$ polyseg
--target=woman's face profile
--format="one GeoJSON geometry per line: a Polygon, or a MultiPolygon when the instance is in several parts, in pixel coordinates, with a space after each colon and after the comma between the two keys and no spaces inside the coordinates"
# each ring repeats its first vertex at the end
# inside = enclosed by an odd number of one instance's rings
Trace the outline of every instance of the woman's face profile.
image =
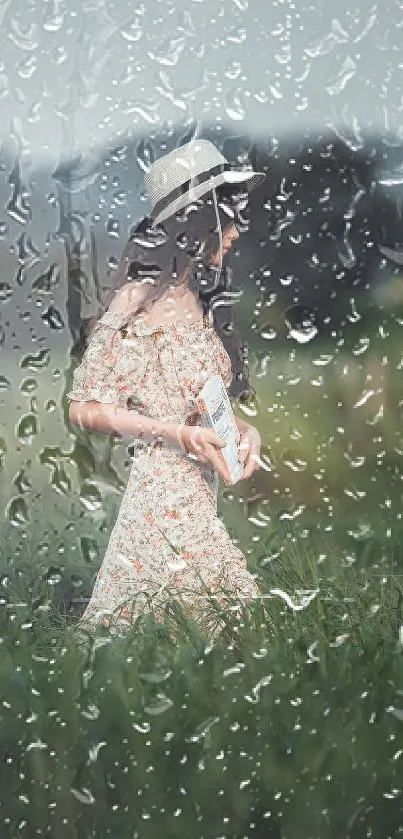
{"type": "MultiPolygon", "coordinates": [[[[223,258],[231,248],[233,244],[238,238],[240,234],[233,223],[225,232],[223,236],[222,244],[223,248],[223,258]]],[[[212,261],[212,265],[219,265],[219,249],[218,249],[212,261]]]]}

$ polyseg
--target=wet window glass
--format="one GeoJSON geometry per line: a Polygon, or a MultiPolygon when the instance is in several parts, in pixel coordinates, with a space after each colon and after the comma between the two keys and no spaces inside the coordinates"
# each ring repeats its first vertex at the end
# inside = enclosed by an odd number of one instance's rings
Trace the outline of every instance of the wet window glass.
{"type": "Polygon", "coordinates": [[[97,0],[33,2],[0,3],[0,263],[0,486],[2,516],[0,562],[0,668],[2,763],[0,835],[8,839],[27,836],[228,839],[357,839],[402,836],[403,686],[402,488],[403,162],[401,115],[401,4],[215,2],[97,0]]]}

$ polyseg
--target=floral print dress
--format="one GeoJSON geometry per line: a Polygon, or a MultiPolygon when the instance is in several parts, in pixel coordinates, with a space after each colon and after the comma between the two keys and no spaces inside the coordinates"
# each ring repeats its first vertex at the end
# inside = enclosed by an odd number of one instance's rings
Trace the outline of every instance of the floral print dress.
{"type": "MultiPolygon", "coordinates": [[[[217,516],[218,474],[211,465],[192,459],[181,444],[163,440],[147,442],[133,440],[133,455],[130,476],[90,600],[78,624],[88,627],[97,623],[108,625],[111,632],[123,630],[152,602],[155,614],[163,616],[159,609],[165,597],[179,597],[185,609],[190,606],[191,614],[207,628],[213,625],[207,615],[214,595],[219,606],[231,603],[231,595],[248,599],[259,595],[255,580],[248,570],[244,554],[232,541],[223,522],[217,516]]],[[[137,317],[107,311],[99,320],[80,364],[75,370],[72,389],[66,396],[71,400],[111,403],[166,422],[182,424],[198,424],[194,398],[211,374],[220,373],[228,389],[232,379],[230,359],[219,337],[204,315],[203,320],[188,324],[148,325],[137,317]]]]}

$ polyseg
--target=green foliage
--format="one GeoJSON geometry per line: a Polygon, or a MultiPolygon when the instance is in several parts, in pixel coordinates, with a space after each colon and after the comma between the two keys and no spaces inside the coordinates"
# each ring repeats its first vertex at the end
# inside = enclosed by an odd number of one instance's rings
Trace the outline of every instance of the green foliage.
{"type": "MultiPolygon", "coordinates": [[[[399,459],[401,451],[400,389],[386,377],[384,335],[374,335],[362,356],[359,332],[342,350],[338,345],[332,364],[319,364],[334,354],[332,346],[299,347],[297,354],[272,353],[269,375],[258,380],[258,406],[249,419],[261,428],[265,463],[274,467],[256,472],[253,494],[242,483],[223,492],[223,499],[243,495],[244,515],[226,505],[225,520],[232,518],[250,546],[248,530],[261,536],[247,560],[266,598],[233,611],[209,602],[209,617],[220,620],[220,631],[211,634],[181,602],[167,599],[164,614],[150,606],[122,638],[104,626],[87,635],[77,631],[78,616],[70,608],[74,595],[91,591],[99,533],[73,496],[73,512],[59,504],[54,515],[40,508],[50,531],[35,538],[31,524],[22,529],[18,515],[0,545],[2,593],[0,663],[2,784],[1,788],[0,837],[10,839],[34,835],[63,839],[177,839],[254,839],[363,839],[370,836],[386,839],[402,836],[401,773],[403,728],[401,490],[399,459]],[[71,553],[71,533],[81,546],[81,556],[71,553]],[[370,401],[361,398],[372,382],[375,392],[370,401]]],[[[94,436],[82,431],[71,452],[46,447],[40,461],[52,467],[72,461],[83,492],[94,472],[114,486],[115,476],[102,452],[96,456],[94,436]]],[[[400,327],[387,342],[388,370],[400,369],[400,327]]],[[[68,482],[51,480],[60,498],[68,482]]],[[[89,484],[89,501],[102,502],[89,484]]],[[[268,350],[255,347],[260,364],[268,350]]],[[[106,505],[112,521],[112,502],[106,505]]]]}
{"type": "Polygon", "coordinates": [[[262,601],[221,612],[222,630],[209,638],[179,601],[167,600],[163,620],[150,609],[123,635],[113,636],[106,626],[83,638],[71,616],[62,613],[45,581],[25,592],[22,583],[13,583],[3,607],[0,663],[2,783],[1,836],[14,838],[31,835],[79,839],[95,836],[140,839],[278,837],[285,839],[363,839],[367,836],[394,837],[401,835],[401,764],[403,757],[403,653],[401,638],[403,592],[397,575],[373,575],[369,566],[343,566],[336,548],[323,541],[290,539],[286,549],[280,552],[281,533],[274,531],[251,562],[266,596],[262,601]],[[326,552],[326,563],[317,561],[326,552]]]}

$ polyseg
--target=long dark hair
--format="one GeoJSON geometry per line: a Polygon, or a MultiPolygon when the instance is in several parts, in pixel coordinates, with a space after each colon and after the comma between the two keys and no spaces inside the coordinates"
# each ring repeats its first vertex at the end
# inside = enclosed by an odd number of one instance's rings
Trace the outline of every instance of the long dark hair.
{"type": "MultiPolygon", "coordinates": [[[[241,344],[234,322],[234,317],[231,301],[240,295],[231,292],[231,282],[225,270],[221,271],[218,283],[212,260],[219,247],[219,240],[217,220],[211,192],[153,228],[152,218],[148,215],[132,230],[117,267],[112,274],[110,286],[98,306],[96,313],[82,323],[80,339],[74,350],[80,352],[88,343],[99,319],[109,307],[118,289],[132,282],[143,284],[144,292],[140,306],[129,314],[136,316],[150,308],[172,285],[185,288],[185,283],[198,297],[204,312],[220,338],[231,360],[233,377],[229,390],[229,395],[242,401],[256,394],[249,382],[247,360],[247,348],[241,344]],[[153,282],[145,284],[145,279],[153,282]]],[[[226,193],[217,188],[218,208],[223,236],[234,222],[223,209],[222,197],[226,193]]]]}

